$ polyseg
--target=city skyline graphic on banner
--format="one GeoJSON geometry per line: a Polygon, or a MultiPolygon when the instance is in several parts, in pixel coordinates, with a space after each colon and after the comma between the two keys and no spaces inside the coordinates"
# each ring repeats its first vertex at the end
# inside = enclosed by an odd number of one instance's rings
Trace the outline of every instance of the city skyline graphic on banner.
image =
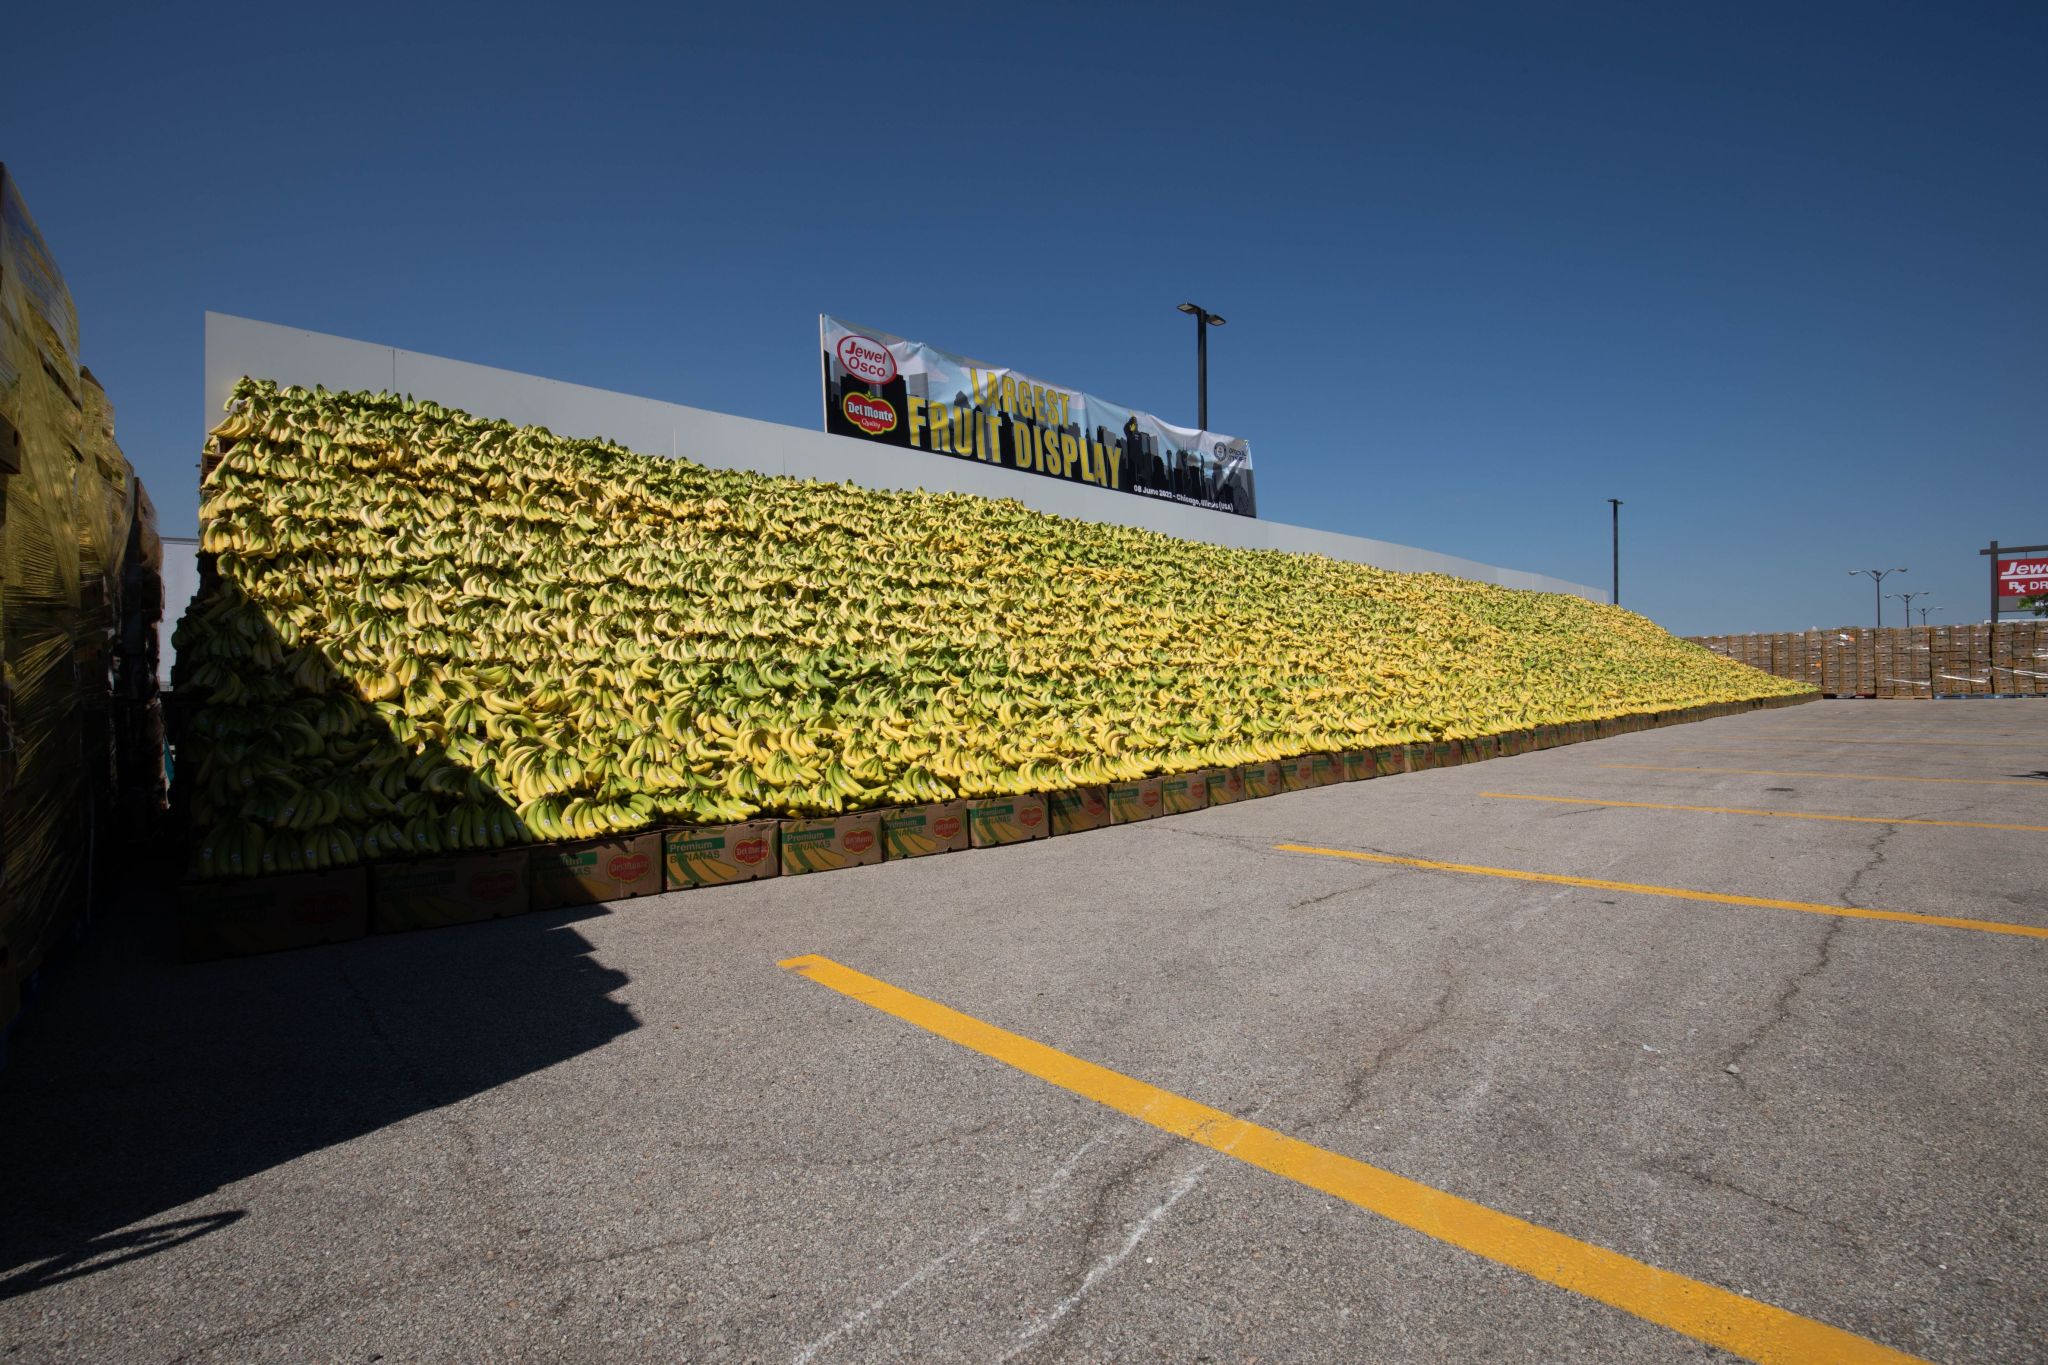
{"type": "Polygon", "coordinates": [[[825,430],[835,434],[1002,465],[1023,472],[1244,516],[1256,516],[1256,495],[1248,440],[1176,426],[1153,415],[1003,367],[986,365],[923,343],[820,315],[825,430]]]}

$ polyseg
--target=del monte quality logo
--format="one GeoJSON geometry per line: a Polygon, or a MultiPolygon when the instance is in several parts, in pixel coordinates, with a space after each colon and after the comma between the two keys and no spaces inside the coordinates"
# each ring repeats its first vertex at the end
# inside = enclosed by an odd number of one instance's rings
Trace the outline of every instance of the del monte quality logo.
{"type": "Polygon", "coordinates": [[[840,338],[836,347],[837,358],[844,369],[852,376],[870,384],[887,384],[897,377],[898,369],[895,359],[888,349],[880,343],[859,334],[849,334],[840,338]]]}
{"type": "Polygon", "coordinates": [[[876,396],[849,392],[842,401],[842,411],[849,422],[872,435],[879,435],[895,429],[897,422],[897,411],[888,400],[876,396]]]}

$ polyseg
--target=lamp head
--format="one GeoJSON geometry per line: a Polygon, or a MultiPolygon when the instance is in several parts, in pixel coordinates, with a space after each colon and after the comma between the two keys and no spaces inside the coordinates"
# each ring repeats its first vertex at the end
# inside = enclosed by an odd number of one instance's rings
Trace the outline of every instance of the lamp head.
{"type": "Polygon", "coordinates": [[[1200,310],[1197,305],[1189,302],[1184,302],[1178,306],[1178,310],[1184,313],[1193,314],[1198,313],[1200,310]]]}

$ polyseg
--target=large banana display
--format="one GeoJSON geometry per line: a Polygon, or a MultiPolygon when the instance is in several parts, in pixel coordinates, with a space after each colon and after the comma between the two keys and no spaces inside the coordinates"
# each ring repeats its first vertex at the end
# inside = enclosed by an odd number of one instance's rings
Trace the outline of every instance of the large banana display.
{"type": "Polygon", "coordinates": [[[244,379],[213,439],[200,519],[214,574],[178,629],[179,693],[199,698],[183,755],[200,876],[235,876],[634,830],[1100,784],[1159,773],[1793,693],[1804,690],[1679,641],[1640,616],[1581,600],[1280,552],[1234,550],[963,495],[883,492],[725,471],[493,422],[394,395],[312,392],[244,379]]]}

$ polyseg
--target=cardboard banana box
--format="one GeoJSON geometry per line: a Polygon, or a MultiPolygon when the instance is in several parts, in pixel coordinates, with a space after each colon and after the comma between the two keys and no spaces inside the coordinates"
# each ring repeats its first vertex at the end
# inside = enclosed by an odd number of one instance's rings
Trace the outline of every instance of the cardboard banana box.
{"type": "Polygon", "coordinates": [[[1408,756],[1405,748],[1397,746],[1388,746],[1374,749],[1369,754],[1374,771],[1379,776],[1389,776],[1408,772],[1408,756]]]}
{"type": "Polygon", "coordinates": [[[783,820],[780,828],[782,875],[794,875],[878,864],[883,858],[881,814],[878,810],[825,818],[783,820]]]}
{"type": "Polygon", "coordinates": [[[1109,784],[1107,793],[1112,823],[1123,824],[1151,819],[1163,813],[1160,777],[1149,777],[1134,781],[1109,784]]]}
{"type": "Polygon", "coordinates": [[[1038,794],[971,799],[967,803],[972,846],[978,849],[1049,837],[1050,827],[1046,798],[1038,794]]]}
{"type": "Polygon", "coordinates": [[[1371,751],[1343,751],[1335,756],[1343,775],[1341,779],[1348,782],[1372,779],[1378,775],[1371,751]]]}
{"type": "Polygon", "coordinates": [[[1281,763],[1275,761],[1242,765],[1240,769],[1246,798],[1266,797],[1277,794],[1285,789],[1281,763]]]}
{"type": "Polygon", "coordinates": [[[1243,767],[1234,767],[1207,770],[1207,795],[1209,804],[1213,806],[1233,803],[1247,799],[1249,794],[1246,790],[1243,767]]]}
{"type": "Polygon", "coordinates": [[[1050,793],[1048,797],[1051,831],[1055,835],[1064,835],[1107,827],[1111,822],[1106,789],[1098,786],[1085,786],[1050,793]]]}
{"type": "Polygon", "coordinates": [[[1329,753],[1310,754],[1312,785],[1320,786],[1334,784],[1348,780],[1341,755],[1329,753]]]}
{"type": "Polygon", "coordinates": [[[534,908],[539,910],[623,900],[663,891],[662,832],[650,831],[629,837],[580,841],[535,847],[530,853],[534,908]]]}
{"type": "Polygon", "coordinates": [[[533,907],[529,848],[509,849],[370,866],[371,931],[385,933],[447,926],[527,913],[533,907]]]}
{"type": "Polygon", "coordinates": [[[1178,814],[1206,808],[1209,803],[1208,787],[1209,769],[1198,772],[1165,776],[1160,779],[1161,808],[1164,814],[1178,814]]]}
{"type": "Polygon", "coordinates": [[[178,937],[181,957],[188,961],[269,952],[362,938],[369,929],[369,887],[366,867],[356,866],[335,870],[239,880],[189,883],[179,888],[177,900],[178,937]]]}
{"type": "Polygon", "coordinates": [[[666,832],[662,840],[664,884],[669,890],[736,883],[779,875],[779,822],[768,818],[716,826],[678,828],[666,832]]]}
{"type": "Polygon", "coordinates": [[[968,849],[971,845],[965,801],[958,800],[897,808],[883,812],[882,825],[885,861],[968,849]]]}

